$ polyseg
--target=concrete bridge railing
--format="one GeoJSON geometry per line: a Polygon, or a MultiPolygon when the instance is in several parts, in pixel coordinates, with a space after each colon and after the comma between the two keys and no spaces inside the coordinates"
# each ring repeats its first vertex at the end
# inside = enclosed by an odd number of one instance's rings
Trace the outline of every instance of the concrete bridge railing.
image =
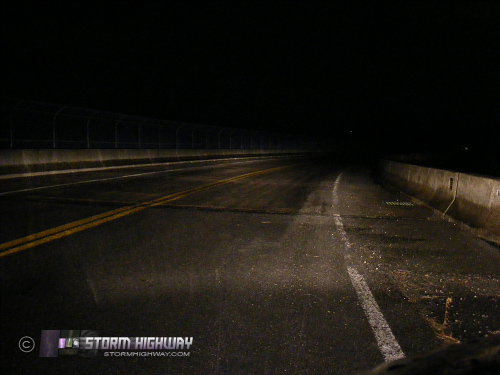
{"type": "Polygon", "coordinates": [[[425,167],[389,160],[381,160],[379,167],[380,174],[383,182],[423,201],[447,215],[465,223],[475,230],[477,234],[486,239],[500,244],[500,178],[469,174],[446,170],[425,167]]]}

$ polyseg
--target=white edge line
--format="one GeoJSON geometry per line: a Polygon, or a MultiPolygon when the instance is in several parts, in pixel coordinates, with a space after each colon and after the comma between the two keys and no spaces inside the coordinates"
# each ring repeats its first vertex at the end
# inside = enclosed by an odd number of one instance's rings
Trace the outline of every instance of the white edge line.
{"type": "Polygon", "coordinates": [[[337,177],[334,183],[332,193],[332,208],[334,208],[338,202],[338,198],[337,193],[339,184],[343,174],[343,172],[341,172],[337,177]]]}
{"type": "MultiPolygon", "coordinates": [[[[344,256],[347,266],[347,271],[351,282],[374,334],[378,346],[380,351],[383,356],[385,361],[391,361],[406,357],[391,329],[373,295],[367,283],[364,278],[351,263],[350,251],[351,246],[341,218],[340,216],[335,215],[334,218],[338,231],[345,247],[344,256]]],[[[335,181],[332,193],[334,204],[337,200],[337,191],[342,174],[341,172],[335,181]]]]}
{"type": "Polygon", "coordinates": [[[117,166],[102,167],[84,168],[79,168],[60,170],[34,172],[20,173],[16,174],[0,175],[0,180],[28,177],[32,177],[62,174],[68,174],[84,172],[105,171],[105,170],[118,169],[134,168],[167,165],[171,165],[187,163],[195,163],[210,162],[232,160],[256,159],[277,158],[296,156],[303,156],[303,154],[291,155],[265,156],[242,157],[226,158],[221,158],[197,160],[190,160],[161,163],[157,163],[137,164],[117,166]]]}
{"type": "Polygon", "coordinates": [[[384,317],[363,276],[352,266],[348,266],[347,270],[358,297],[368,320],[372,328],[379,348],[386,362],[406,357],[403,352],[388,323],[384,317]]]}
{"type": "MultiPolygon", "coordinates": [[[[165,170],[148,172],[134,174],[100,179],[96,179],[72,182],[68,183],[51,185],[4,192],[0,193],[0,196],[11,194],[45,189],[57,187],[67,186],[97,182],[128,178],[152,174],[167,173],[179,171],[185,171],[194,168],[182,168],[165,170]]],[[[131,166],[128,167],[150,166],[169,165],[181,163],[188,163],[230,160],[234,160],[249,159],[242,162],[255,160],[257,158],[227,158],[225,159],[216,159],[196,161],[165,163],[147,164],[131,166]]],[[[104,168],[88,169],[84,171],[99,171],[109,169],[116,169],[113,167],[106,167],[104,168]]],[[[258,157],[258,161],[264,158],[278,158],[284,156],[270,156],[266,157],[258,157]]],[[[126,166],[116,167],[117,168],[128,168],[126,166]]],[[[85,170],[75,170],[78,172],[82,172],[85,170]]],[[[54,174],[56,173],[49,172],[46,174],[54,174]]],[[[40,173],[46,173],[45,171],[40,173]]]]}

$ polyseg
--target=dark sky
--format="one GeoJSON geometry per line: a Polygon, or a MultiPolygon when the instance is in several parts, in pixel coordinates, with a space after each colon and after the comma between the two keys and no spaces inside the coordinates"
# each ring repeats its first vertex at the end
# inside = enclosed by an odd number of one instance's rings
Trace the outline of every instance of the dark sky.
{"type": "Polygon", "coordinates": [[[377,140],[409,140],[415,144],[430,142],[481,143],[500,136],[500,4],[496,2],[313,2],[127,2],[1,2],[1,95],[187,122],[335,137],[350,134],[377,140]]]}

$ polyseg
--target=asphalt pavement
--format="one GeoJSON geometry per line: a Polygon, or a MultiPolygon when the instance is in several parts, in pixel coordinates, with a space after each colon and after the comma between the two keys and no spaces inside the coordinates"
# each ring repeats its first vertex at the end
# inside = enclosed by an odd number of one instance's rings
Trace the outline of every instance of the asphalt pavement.
{"type": "Polygon", "coordinates": [[[369,166],[335,158],[289,157],[179,164],[0,180],[1,353],[2,374],[92,373],[97,374],[350,374],[374,367],[384,361],[417,354],[454,342],[466,342],[500,331],[500,250],[480,239],[461,226],[411,198],[378,185],[369,166]],[[177,357],[106,357],[103,350],[93,359],[70,354],[52,358],[39,358],[42,330],[95,330],[105,337],[193,337],[193,345],[177,357]],[[34,338],[35,349],[27,354],[19,349],[19,341],[26,336],[34,338]]]}

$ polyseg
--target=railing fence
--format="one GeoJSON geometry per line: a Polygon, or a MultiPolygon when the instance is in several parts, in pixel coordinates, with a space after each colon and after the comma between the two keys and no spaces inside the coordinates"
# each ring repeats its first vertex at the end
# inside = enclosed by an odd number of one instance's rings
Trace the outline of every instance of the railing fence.
{"type": "Polygon", "coordinates": [[[0,98],[0,119],[1,123],[0,148],[19,149],[23,148],[82,149],[250,149],[274,150],[287,149],[318,149],[322,147],[320,140],[308,139],[287,134],[194,124],[154,119],[89,109],[77,108],[53,104],[6,98],[0,98]]]}

